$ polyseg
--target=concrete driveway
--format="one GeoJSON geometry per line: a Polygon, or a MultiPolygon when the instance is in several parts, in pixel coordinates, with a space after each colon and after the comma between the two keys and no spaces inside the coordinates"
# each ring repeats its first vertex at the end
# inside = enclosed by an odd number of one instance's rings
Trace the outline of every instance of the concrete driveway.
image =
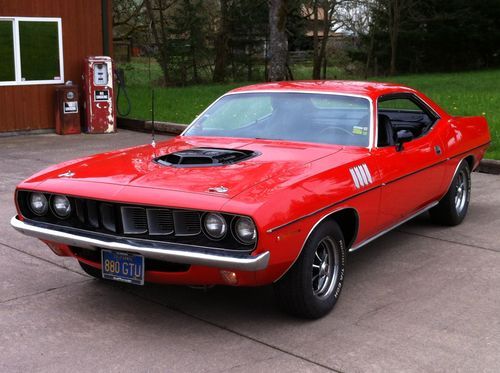
{"type": "Polygon", "coordinates": [[[148,134],[123,131],[115,135],[88,135],[68,136],[46,135],[0,138],[0,372],[49,371],[53,372],[82,371],[242,371],[422,372],[500,372],[500,177],[474,173],[472,198],[468,217],[461,226],[451,228],[435,227],[423,215],[350,256],[345,289],[334,311],[325,318],[313,322],[294,319],[279,312],[274,305],[271,287],[246,289],[220,287],[205,291],[173,286],[128,286],[117,283],[103,283],[84,274],[74,260],[55,256],[43,243],[16,233],[8,224],[14,214],[13,193],[15,185],[24,178],[53,163],[92,153],[150,142],[148,134]]]}

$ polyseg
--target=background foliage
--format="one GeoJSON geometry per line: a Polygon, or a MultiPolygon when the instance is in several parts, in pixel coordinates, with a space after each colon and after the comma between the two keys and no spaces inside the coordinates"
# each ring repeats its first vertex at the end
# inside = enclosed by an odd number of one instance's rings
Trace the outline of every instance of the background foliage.
{"type": "Polygon", "coordinates": [[[401,83],[420,89],[453,115],[485,115],[489,123],[493,141],[487,156],[500,159],[500,24],[500,0],[484,0],[477,2],[461,0],[348,0],[175,0],[114,0],[114,35],[116,42],[126,42],[137,56],[120,64],[125,70],[132,103],[131,117],[148,119],[150,115],[150,87],[156,87],[156,119],[188,124],[211,102],[223,93],[240,85],[267,80],[272,56],[269,50],[269,6],[280,6],[284,9],[285,33],[288,40],[287,79],[363,79],[401,83]],[[329,37],[325,40],[321,31],[327,29],[329,37]]]}

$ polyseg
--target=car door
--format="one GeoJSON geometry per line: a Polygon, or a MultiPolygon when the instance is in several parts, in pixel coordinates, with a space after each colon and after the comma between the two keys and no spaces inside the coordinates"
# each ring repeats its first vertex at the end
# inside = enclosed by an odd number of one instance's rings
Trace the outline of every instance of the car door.
{"type": "Polygon", "coordinates": [[[440,118],[421,100],[412,94],[404,93],[379,98],[377,107],[378,137],[377,146],[373,153],[377,157],[382,184],[379,227],[388,228],[400,222],[427,207],[439,198],[444,175],[444,165],[443,144],[438,132],[432,130],[440,118]],[[387,117],[392,130],[393,138],[386,143],[380,142],[384,129],[381,121],[387,121],[387,117]],[[413,139],[398,146],[396,141],[397,133],[402,131],[412,132],[413,139]]]}

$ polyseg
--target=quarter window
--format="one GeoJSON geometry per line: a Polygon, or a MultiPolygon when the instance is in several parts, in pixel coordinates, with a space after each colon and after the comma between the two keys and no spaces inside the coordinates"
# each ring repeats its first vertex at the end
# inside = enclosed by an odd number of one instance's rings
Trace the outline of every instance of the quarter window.
{"type": "Polygon", "coordinates": [[[404,94],[395,94],[381,97],[378,101],[378,131],[379,137],[377,142],[379,147],[391,145],[394,141],[395,136],[399,131],[404,130],[411,132],[415,138],[425,135],[434,124],[438,118],[424,103],[412,94],[402,93],[404,94]]]}
{"type": "Polygon", "coordinates": [[[56,84],[64,82],[61,24],[61,18],[50,18],[0,17],[0,85],[56,84]]]}
{"type": "Polygon", "coordinates": [[[392,99],[384,101],[379,101],[379,110],[383,110],[404,111],[411,111],[421,113],[423,112],[422,109],[409,99],[405,98],[395,98],[397,99],[392,99]]]}

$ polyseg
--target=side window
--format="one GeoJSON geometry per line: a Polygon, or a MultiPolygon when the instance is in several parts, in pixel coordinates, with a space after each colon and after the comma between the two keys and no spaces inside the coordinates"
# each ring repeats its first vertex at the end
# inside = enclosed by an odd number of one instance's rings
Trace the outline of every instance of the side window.
{"type": "Polygon", "coordinates": [[[423,136],[432,126],[436,122],[437,118],[429,108],[412,95],[405,94],[403,95],[391,95],[379,98],[378,103],[378,139],[377,143],[379,147],[393,145],[395,141],[396,135],[399,131],[408,131],[416,138],[423,136]]]}
{"type": "Polygon", "coordinates": [[[397,98],[384,101],[379,101],[379,110],[408,111],[412,111],[416,112],[423,113],[422,109],[409,99],[405,98],[397,98]]]}

